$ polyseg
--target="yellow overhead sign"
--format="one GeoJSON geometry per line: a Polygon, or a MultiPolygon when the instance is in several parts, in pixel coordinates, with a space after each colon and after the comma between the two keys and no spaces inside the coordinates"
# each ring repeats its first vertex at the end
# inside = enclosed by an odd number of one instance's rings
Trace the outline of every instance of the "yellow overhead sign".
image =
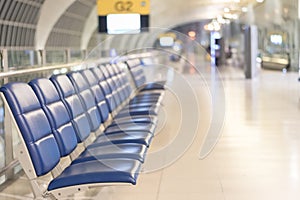
{"type": "Polygon", "coordinates": [[[135,13],[143,15],[149,15],[150,11],[150,0],[99,0],[97,1],[98,9],[98,15],[101,16],[105,16],[109,14],[118,14],[135,13]]]}

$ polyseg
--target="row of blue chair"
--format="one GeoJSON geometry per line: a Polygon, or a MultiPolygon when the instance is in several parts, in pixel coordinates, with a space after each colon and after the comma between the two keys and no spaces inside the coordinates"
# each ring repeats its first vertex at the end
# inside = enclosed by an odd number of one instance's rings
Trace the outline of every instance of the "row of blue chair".
{"type": "Polygon", "coordinates": [[[21,164],[31,182],[35,197],[49,197],[57,199],[91,187],[116,183],[136,184],[138,175],[146,156],[147,150],[153,138],[157,124],[157,116],[164,93],[164,87],[158,87],[153,84],[146,84],[146,80],[140,72],[137,77],[134,70],[136,66],[141,67],[141,60],[137,59],[132,62],[102,65],[92,68],[61,75],[56,75],[49,78],[40,78],[32,80],[28,83],[17,82],[9,83],[1,87],[0,91],[5,103],[9,109],[16,125],[22,142],[17,153],[21,164]],[[42,187],[38,180],[50,174],[51,178],[46,188],[42,187]],[[127,65],[134,82],[139,84],[132,87],[125,70],[127,65]]]}

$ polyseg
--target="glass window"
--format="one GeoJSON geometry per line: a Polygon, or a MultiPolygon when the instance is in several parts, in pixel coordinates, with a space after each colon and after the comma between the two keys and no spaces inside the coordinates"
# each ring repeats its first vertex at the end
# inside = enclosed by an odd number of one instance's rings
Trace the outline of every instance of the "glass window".
{"type": "Polygon", "coordinates": [[[59,64],[66,63],[66,51],[60,50],[54,51],[56,50],[48,50],[50,51],[46,51],[46,63],[49,64],[59,64]]]}
{"type": "Polygon", "coordinates": [[[82,54],[81,50],[71,50],[70,53],[71,58],[70,62],[77,62],[82,61],[82,54]]]}
{"type": "Polygon", "coordinates": [[[8,67],[24,67],[38,65],[37,56],[37,52],[32,50],[17,51],[9,50],[8,53],[8,67]]]}

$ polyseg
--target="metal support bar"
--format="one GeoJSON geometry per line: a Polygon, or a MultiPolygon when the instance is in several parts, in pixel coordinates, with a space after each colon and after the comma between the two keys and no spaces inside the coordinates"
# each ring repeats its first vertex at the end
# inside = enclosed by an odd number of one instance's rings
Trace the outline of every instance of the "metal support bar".
{"type": "Polygon", "coordinates": [[[43,66],[46,65],[46,51],[44,50],[38,50],[38,64],[39,66],[43,66]]]}
{"type": "Polygon", "coordinates": [[[82,60],[85,60],[86,59],[88,55],[87,54],[87,50],[85,49],[83,50],[82,51],[82,60]]]}
{"type": "MultiPolygon", "coordinates": [[[[5,139],[4,137],[5,145],[5,166],[12,165],[10,164],[14,161],[13,154],[13,138],[12,125],[11,116],[8,114],[9,112],[7,108],[7,106],[4,106],[4,123],[5,139]]],[[[14,175],[14,167],[7,169],[6,174],[6,179],[13,179],[14,175]]]]}
{"type": "Polygon", "coordinates": [[[71,50],[70,49],[66,49],[65,53],[66,57],[66,63],[70,63],[71,61],[71,50]]]}
{"type": "MultiPolygon", "coordinates": [[[[2,57],[2,61],[3,71],[6,72],[9,70],[8,67],[8,53],[7,49],[3,49],[1,52],[2,57]]],[[[7,83],[8,83],[8,78],[4,78],[4,84],[7,83]]]]}

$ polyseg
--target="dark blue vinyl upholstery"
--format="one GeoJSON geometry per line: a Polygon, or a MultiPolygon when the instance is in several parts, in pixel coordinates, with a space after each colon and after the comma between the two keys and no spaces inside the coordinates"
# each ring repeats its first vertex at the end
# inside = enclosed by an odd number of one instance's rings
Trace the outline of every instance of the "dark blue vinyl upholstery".
{"type": "MultiPolygon", "coordinates": [[[[68,113],[67,109],[61,100],[57,91],[52,82],[49,79],[41,78],[39,79],[34,79],[29,83],[37,95],[48,118],[52,127],[54,134],[60,148],[62,156],[65,156],[71,153],[77,145],[76,133],[71,122],[71,119],[68,113]]],[[[138,160],[143,161],[146,148],[144,145],[123,144],[121,145],[114,145],[106,146],[102,147],[92,148],[87,147],[87,150],[80,155],[80,158],[72,162],[76,163],[91,160],[101,159],[118,158],[130,158],[138,160]]]]}
{"type": "Polygon", "coordinates": [[[59,75],[57,76],[53,76],[49,79],[52,81],[59,92],[62,101],[66,106],[68,110],[71,117],[72,122],[74,125],[76,131],[78,142],[82,142],[89,137],[91,130],[90,124],[87,117],[86,113],[82,105],[81,101],[79,97],[75,91],[74,87],[71,82],[69,78],[65,75],[59,75]]]}
{"type": "Polygon", "coordinates": [[[147,150],[147,146],[145,145],[135,144],[137,143],[129,144],[124,143],[120,144],[107,145],[99,146],[88,146],[86,150],[75,160],[74,159],[73,163],[78,163],[93,160],[113,159],[122,158],[133,159],[141,161],[139,162],[144,162],[147,150]]]}
{"type": "Polygon", "coordinates": [[[111,77],[114,89],[116,90],[119,95],[120,99],[122,102],[126,100],[129,96],[130,94],[125,91],[124,87],[126,86],[123,81],[121,76],[114,70],[115,65],[113,64],[111,65],[109,65],[105,68],[104,68],[110,76],[111,77]]]}
{"type": "MultiPolygon", "coordinates": [[[[160,94],[155,94],[157,95],[151,94],[149,97],[149,94],[136,94],[136,95],[129,103],[126,107],[128,108],[132,108],[145,107],[143,108],[149,107],[147,108],[154,107],[152,108],[156,107],[160,106],[160,105],[156,103],[160,94]]],[[[118,64],[114,64],[110,66],[110,71],[114,71],[114,73],[117,78],[117,82],[119,83],[118,87],[122,88],[123,91],[126,95],[128,97],[131,95],[132,91],[129,81],[125,72],[120,68],[125,66],[127,66],[125,64],[122,66],[121,64],[117,65],[118,64]]]]}
{"type": "Polygon", "coordinates": [[[121,131],[125,132],[132,131],[138,131],[145,132],[149,133],[154,134],[156,126],[155,124],[149,122],[135,123],[135,121],[130,121],[129,119],[128,123],[124,123],[111,126],[108,126],[105,131],[106,135],[111,134],[117,133],[121,131]]]}
{"type": "MultiPolygon", "coordinates": [[[[114,112],[117,109],[118,105],[118,100],[116,100],[117,96],[115,92],[115,94],[112,94],[112,89],[110,85],[107,82],[103,74],[99,68],[93,68],[92,71],[97,79],[99,80],[99,84],[105,97],[109,110],[110,113],[114,112]]],[[[129,117],[134,118],[135,115],[143,115],[147,117],[149,116],[149,114],[148,109],[142,108],[142,111],[131,110],[129,113],[128,110],[124,111],[114,118],[116,118],[116,119],[125,117],[129,117]]],[[[155,113],[153,113],[150,112],[151,115],[155,113]]],[[[104,66],[100,66],[103,67],[104,69],[104,66]]],[[[108,73],[107,76],[109,77],[108,73]]]]}
{"type": "Polygon", "coordinates": [[[100,81],[98,82],[103,93],[105,97],[107,105],[108,105],[109,111],[111,113],[117,108],[117,104],[115,99],[113,95],[112,94],[111,88],[109,86],[104,76],[99,68],[93,68],[92,71],[97,79],[100,81]]]}
{"type": "Polygon", "coordinates": [[[9,83],[9,84],[2,86],[1,89],[10,107],[17,124],[22,134],[25,143],[29,152],[37,177],[45,174],[52,170],[57,164],[61,157],[58,145],[55,138],[48,120],[38,100],[33,91],[29,85],[25,83],[9,83]]]}
{"type": "MultiPolygon", "coordinates": [[[[127,98],[126,93],[122,92],[122,86],[118,86],[117,82],[120,82],[114,72],[109,73],[109,71],[112,71],[112,67],[111,65],[107,65],[105,66],[101,66],[101,70],[106,79],[108,86],[108,88],[110,88],[109,92],[111,92],[113,97],[114,97],[117,107],[125,100],[122,100],[127,98]]],[[[131,116],[136,115],[156,115],[155,109],[151,109],[151,107],[146,107],[142,106],[142,107],[137,106],[135,107],[127,107],[123,110],[122,110],[118,113],[117,117],[131,116]]],[[[145,99],[149,100],[149,98],[145,97],[143,97],[144,99],[141,98],[140,100],[144,100],[145,99]]],[[[141,101],[137,102],[134,102],[137,104],[143,102],[141,101]]]]}
{"type": "MultiPolygon", "coordinates": [[[[97,83],[99,82],[94,73],[90,70],[83,70],[81,72],[86,79],[87,83],[88,82],[91,89],[94,95],[96,103],[98,107],[99,111],[101,115],[102,123],[106,122],[108,120],[109,114],[109,108],[106,102],[105,96],[99,84],[97,83]]],[[[132,122],[135,123],[155,123],[156,121],[155,119],[147,117],[141,118],[143,117],[135,118],[132,115],[132,122]]],[[[111,125],[121,125],[121,124],[130,122],[127,118],[126,120],[114,120],[111,125]]],[[[130,95],[129,93],[128,97],[130,95]]]]}
{"type": "Polygon", "coordinates": [[[59,95],[54,85],[50,80],[45,78],[37,79],[32,80],[29,84],[33,89],[39,100],[48,118],[50,123],[53,130],[54,135],[58,143],[61,152],[61,156],[65,156],[69,154],[74,150],[77,145],[77,140],[75,131],[71,122],[70,116],[65,106],[61,100],[59,95]]]}
{"type": "Polygon", "coordinates": [[[48,189],[49,191],[60,188],[71,186],[84,184],[103,183],[130,183],[135,185],[136,181],[140,168],[141,163],[139,161],[127,159],[120,159],[116,160],[114,159],[108,160],[108,159],[101,162],[97,160],[88,161],[86,162],[73,164],[67,168],[61,175],[56,178],[49,184],[48,189]]]}
{"type": "Polygon", "coordinates": [[[114,119],[109,126],[110,127],[115,126],[119,126],[123,124],[128,124],[128,122],[132,122],[136,124],[143,123],[151,123],[156,125],[158,120],[157,117],[146,117],[132,116],[134,117],[122,118],[118,119],[114,119]]]}
{"type": "MultiPolygon", "coordinates": [[[[129,79],[128,79],[126,74],[124,70],[120,68],[122,67],[122,65],[120,66],[116,64],[114,65],[112,65],[112,69],[113,69],[119,78],[119,80],[121,84],[123,86],[123,90],[129,98],[132,93],[132,88],[131,88],[129,79]]],[[[125,63],[123,66],[125,65],[126,67],[125,63]]]]}
{"type": "Polygon", "coordinates": [[[130,69],[130,71],[134,77],[134,81],[136,85],[137,89],[138,88],[144,87],[142,86],[144,85],[146,81],[146,77],[144,75],[143,69],[139,67],[137,67],[141,64],[139,60],[137,59],[134,59],[126,61],[127,64],[130,69]]]}
{"type": "Polygon", "coordinates": [[[118,89],[114,81],[112,76],[109,73],[107,69],[108,68],[111,66],[108,64],[104,66],[100,66],[99,68],[105,78],[105,80],[115,101],[117,105],[117,107],[122,103],[121,96],[120,97],[120,92],[119,87],[118,89]]]}
{"type": "Polygon", "coordinates": [[[109,114],[109,109],[106,103],[105,96],[99,84],[97,83],[99,82],[91,70],[84,70],[80,73],[82,73],[86,80],[89,84],[91,90],[92,90],[95,100],[95,101],[97,104],[97,106],[101,115],[102,123],[103,123],[108,120],[109,114]]]}
{"type": "MultiPolygon", "coordinates": [[[[132,90],[128,90],[129,83],[125,73],[120,69],[118,69],[117,65],[114,64],[109,67],[105,69],[109,72],[110,72],[110,74],[115,83],[116,86],[115,87],[120,90],[120,93],[124,93],[122,95],[126,96],[127,99],[130,95],[132,90]]],[[[159,97],[161,94],[160,93],[156,94],[150,93],[152,94],[136,94],[135,99],[143,100],[144,99],[151,99],[153,100],[152,103],[147,105],[141,101],[137,103],[134,104],[134,103],[129,104],[130,107],[133,108],[139,107],[141,104],[141,107],[149,107],[153,106],[153,101],[157,101],[159,97]]]]}
{"type": "MultiPolygon", "coordinates": [[[[146,116],[157,115],[157,112],[155,106],[151,107],[153,105],[149,106],[141,106],[138,104],[134,105],[136,106],[126,106],[114,117],[116,118],[120,118],[128,116],[139,116],[145,120],[142,121],[137,118],[131,120],[126,124],[120,124],[116,127],[108,127],[106,131],[106,133],[113,132],[116,128],[128,131],[137,130],[143,131],[145,130],[150,131],[150,134],[154,132],[155,126],[149,119],[151,118],[147,117],[143,117],[146,116]],[[131,124],[136,123],[136,121],[141,123],[135,125],[131,124]]],[[[127,87],[125,81],[120,74],[116,73],[118,71],[113,69],[116,68],[116,65],[105,65],[107,66],[102,66],[102,71],[106,78],[111,80],[110,88],[114,91],[116,91],[118,94],[119,101],[123,102],[124,101],[129,98],[130,94],[126,92],[124,86],[127,87]]]]}
{"type": "Polygon", "coordinates": [[[104,145],[121,144],[125,144],[123,143],[129,144],[133,144],[131,143],[137,144],[146,145],[148,148],[153,138],[153,134],[147,132],[137,131],[127,131],[125,132],[119,132],[112,134],[103,134],[98,137],[90,147],[100,146],[104,145]]]}
{"type": "MultiPolygon", "coordinates": [[[[157,123],[157,109],[159,105],[160,93],[135,93],[132,89],[126,73],[115,64],[107,65],[70,73],[66,75],[54,75],[50,79],[42,78],[34,79],[28,83],[10,83],[2,86],[0,90],[4,95],[18,126],[37,176],[43,176],[55,168],[55,172],[62,171],[59,175],[51,180],[48,186],[48,192],[72,186],[80,187],[82,185],[103,183],[107,184],[114,183],[127,183],[136,184],[137,178],[149,147],[153,138],[157,123]],[[70,164],[65,169],[58,165],[61,158],[68,156],[72,159],[70,164]],[[76,158],[78,147],[85,148],[80,155],[76,158]],[[105,129],[99,134],[100,127],[105,129]],[[131,98],[133,93],[136,97],[131,98]],[[113,118],[111,121],[110,113],[113,118]]],[[[143,77],[138,81],[143,82],[143,77]]]]}
{"type": "MultiPolygon", "coordinates": [[[[94,85],[91,85],[93,79],[92,74],[88,73],[91,71],[87,70],[83,70],[80,75],[79,72],[75,73],[71,73],[69,76],[74,83],[78,87],[84,88],[78,91],[82,93],[88,89],[89,89],[89,93],[92,97],[88,99],[88,103],[94,107],[96,108],[96,104],[100,105],[99,104],[99,102],[94,101],[97,99],[95,95],[96,92],[100,92],[100,90],[96,90],[98,86],[94,85]],[[94,92],[93,92],[88,88],[94,88],[94,92]],[[87,81],[90,77],[92,81],[87,81]],[[86,78],[84,79],[83,73],[84,75],[85,73],[86,78]],[[91,102],[89,101],[93,101],[93,103],[91,102]]],[[[120,131],[123,135],[123,132],[130,131],[135,130],[133,131],[138,131],[147,130],[151,133],[153,134],[155,128],[153,124],[146,124],[144,125],[140,123],[141,124],[135,124],[133,120],[132,122],[128,121],[128,124],[124,125],[121,124],[117,126],[112,127],[108,127],[105,132],[106,134],[112,132],[121,134],[120,133],[120,131]]],[[[106,110],[103,110],[104,113],[101,115],[107,115],[106,111],[109,111],[105,109],[106,110]]],[[[102,113],[102,110],[100,108],[99,112],[102,113]]],[[[89,116],[92,118],[96,118],[97,117],[89,116]]]]}
{"type": "MultiPolygon", "coordinates": [[[[79,94],[76,93],[74,86],[78,88],[77,84],[82,84],[81,88],[86,88],[85,84],[83,79],[76,78],[74,83],[65,75],[58,76],[54,76],[50,79],[56,84],[58,89],[64,94],[69,94],[64,96],[69,96],[64,100],[66,103],[68,108],[72,114],[73,119],[75,123],[74,124],[79,141],[79,142],[83,142],[89,135],[92,130],[89,121],[88,116],[92,117],[94,116],[89,115],[82,105],[82,103],[79,94]],[[72,103],[76,101],[75,107],[72,103]]],[[[133,136],[127,134],[122,130],[118,130],[114,136],[103,136],[103,135],[96,140],[97,141],[94,145],[98,146],[111,144],[130,143],[137,143],[142,144],[149,145],[152,138],[150,137],[154,134],[149,133],[145,133],[145,136],[149,136],[143,138],[142,136],[137,139],[133,136]]],[[[94,97],[90,97],[88,101],[93,101],[94,103],[88,102],[93,105],[95,104],[94,97]]],[[[94,107],[92,111],[97,111],[94,107]]],[[[90,90],[88,93],[90,94],[90,90]]],[[[82,89],[84,91],[86,90],[82,89]]],[[[89,108],[85,107],[87,109],[89,108]]]]}
{"type": "Polygon", "coordinates": [[[86,112],[88,119],[90,123],[91,131],[95,131],[99,128],[102,121],[101,118],[99,111],[96,105],[94,94],[92,92],[88,83],[85,78],[84,78],[80,72],[72,72],[74,73],[70,73],[67,75],[70,79],[75,88],[76,93],[77,93],[86,112]]]}
{"type": "Polygon", "coordinates": [[[130,59],[132,60],[127,60],[126,63],[131,73],[133,79],[135,83],[137,88],[142,91],[157,90],[164,90],[165,86],[165,81],[156,82],[152,83],[146,83],[146,78],[142,67],[142,63],[140,59],[130,59]]]}

